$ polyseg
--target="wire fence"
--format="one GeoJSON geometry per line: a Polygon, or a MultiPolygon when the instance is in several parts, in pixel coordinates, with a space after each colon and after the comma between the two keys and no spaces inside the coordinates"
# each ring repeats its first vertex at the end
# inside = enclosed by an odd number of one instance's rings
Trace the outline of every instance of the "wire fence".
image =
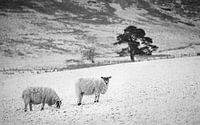
{"type": "MultiPolygon", "coordinates": [[[[95,63],[90,63],[92,62],[83,63],[71,64],[64,66],[56,67],[51,67],[45,66],[47,67],[43,67],[29,68],[31,69],[25,68],[27,69],[19,68],[11,68],[13,69],[7,68],[9,69],[4,68],[0,69],[0,73],[9,75],[13,75],[17,73],[20,74],[29,72],[34,74],[38,74],[51,72],[55,72],[67,70],[71,70],[75,69],[86,68],[100,66],[111,65],[125,63],[130,63],[132,62],[129,57],[114,57],[112,58],[107,58],[101,59],[103,58],[96,59],[95,63]]],[[[189,53],[187,54],[177,53],[173,55],[163,55],[161,54],[149,56],[136,56],[136,58],[134,62],[133,63],[137,62],[146,61],[156,60],[165,59],[181,58],[186,57],[200,56],[200,53],[189,53]]]]}

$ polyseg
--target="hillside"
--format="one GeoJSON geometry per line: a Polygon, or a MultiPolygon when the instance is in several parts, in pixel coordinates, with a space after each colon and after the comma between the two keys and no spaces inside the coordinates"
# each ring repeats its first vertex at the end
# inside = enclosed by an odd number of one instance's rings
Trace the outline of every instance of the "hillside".
{"type": "Polygon", "coordinates": [[[0,109],[0,123],[3,125],[22,124],[28,125],[42,124],[53,125],[57,124],[90,125],[108,125],[112,124],[139,125],[143,124],[152,125],[199,125],[200,107],[200,39],[199,0],[0,0],[0,109]],[[144,29],[148,37],[153,38],[153,43],[159,47],[158,51],[154,52],[152,56],[136,56],[136,62],[131,63],[128,56],[121,57],[116,53],[128,45],[113,46],[117,37],[129,24],[144,29]],[[56,109],[55,106],[50,107],[46,104],[43,112],[39,110],[41,105],[33,105],[33,111],[24,112],[24,105],[21,95],[23,90],[29,86],[43,86],[53,88],[58,94],[62,100],[61,110],[56,109]],[[74,84],[79,77],[99,77],[101,76],[112,76],[109,85],[107,93],[100,96],[100,103],[93,104],[94,96],[83,96],[83,105],[77,107],[74,84]],[[94,53],[94,64],[85,57],[89,49],[94,53]]]}
{"type": "Polygon", "coordinates": [[[89,48],[94,48],[96,53],[95,60],[96,63],[117,60],[121,60],[116,53],[124,46],[113,46],[114,43],[118,34],[123,32],[123,29],[129,25],[133,25],[142,28],[146,31],[147,35],[153,38],[155,44],[159,46],[159,50],[155,54],[186,55],[199,55],[200,34],[199,11],[199,3],[195,4],[195,7],[184,1],[180,4],[169,1],[167,2],[159,2],[155,0],[126,0],[122,1],[118,0],[55,0],[28,0],[1,0],[0,11],[0,71],[14,69],[26,69],[45,68],[66,67],[69,65],[90,63],[88,61],[82,58],[83,52],[89,48]],[[182,9],[179,8],[181,5],[182,9]]]}
{"type": "Polygon", "coordinates": [[[200,107],[200,57],[190,57],[186,58],[172,59],[164,60],[148,61],[132,63],[114,65],[67,71],[39,74],[38,75],[30,74],[17,75],[0,81],[0,121],[2,125],[23,124],[29,125],[36,124],[51,125],[58,124],[89,125],[93,124],[100,125],[110,125],[115,124],[132,125],[130,124],[139,125],[144,124],[153,125],[157,124],[158,125],[199,125],[200,107]],[[21,98],[21,92],[28,86],[47,86],[53,88],[63,100],[63,104],[61,105],[61,109],[56,109],[54,106],[50,107],[46,104],[44,111],[40,111],[40,105],[33,105],[33,111],[23,112],[24,104],[21,98]],[[112,75],[107,93],[100,96],[100,102],[96,104],[93,104],[94,96],[83,96],[83,106],[76,106],[76,98],[74,88],[74,84],[79,77],[94,77],[107,76],[112,75]]]}

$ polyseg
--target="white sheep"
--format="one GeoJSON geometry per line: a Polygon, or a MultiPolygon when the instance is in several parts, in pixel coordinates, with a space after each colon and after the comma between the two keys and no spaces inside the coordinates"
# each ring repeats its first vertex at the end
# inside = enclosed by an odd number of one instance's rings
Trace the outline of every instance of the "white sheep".
{"type": "Polygon", "coordinates": [[[95,98],[94,103],[99,102],[100,93],[101,94],[105,94],[108,88],[109,78],[110,80],[111,76],[107,77],[102,77],[98,79],[92,78],[79,78],[77,83],[76,81],[75,87],[76,93],[78,97],[78,101],[77,104],[80,105],[81,105],[81,100],[82,102],[83,95],[91,95],[95,94],[95,98]]]}
{"type": "Polygon", "coordinates": [[[26,113],[28,104],[29,104],[30,111],[32,111],[32,104],[40,104],[42,103],[41,111],[42,110],[44,109],[45,102],[46,103],[50,106],[54,105],[55,103],[57,108],[60,108],[60,106],[62,103],[62,102],[57,94],[53,89],[46,87],[29,87],[27,88],[23,91],[22,96],[23,99],[25,104],[25,108],[24,110],[26,113]]]}

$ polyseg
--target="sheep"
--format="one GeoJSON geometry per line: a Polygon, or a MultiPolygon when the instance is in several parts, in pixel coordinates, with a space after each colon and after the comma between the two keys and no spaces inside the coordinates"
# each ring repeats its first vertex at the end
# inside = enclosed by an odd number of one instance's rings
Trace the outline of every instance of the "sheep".
{"type": "Polygon", "coordinates": [[[78,98],[77,105],[81,105],[81,100],[82,102],[83,95],[91,95],[95,94],[95,98],[94,103],[100,102],[99,101],[100,94],[105,94],[108,88],[109,78],[110,80],[111,76],[108,77],[101,77],[101,79],[97,78],[99,79],[91,78],[79,78],[77,82],[75,84],[75,90],[78,98]]]}
{"type": "Polygon", "coordinates": [[[57,108],[61,108],[60,107],[62,103],[62,102],[57,94],[53,89],[46,87],[29,87],[25,89],[22,94],[22,97],[24,101],[25,105],[24,111],[26,112],[27,110],[28,103],[29,105],[30,111],[32,111],[32,104],[39,104],[43,103],[42,104],[41,110],[45,110],[44,109],[45,102],[46,103],[50,106],[54,105],[55,103],[57,108]]]}

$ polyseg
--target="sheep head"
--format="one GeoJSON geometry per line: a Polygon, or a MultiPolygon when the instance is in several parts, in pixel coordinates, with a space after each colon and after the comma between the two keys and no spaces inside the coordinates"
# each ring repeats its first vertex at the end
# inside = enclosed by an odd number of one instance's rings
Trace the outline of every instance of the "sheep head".
{"type": "Polygon", "coordinates": [[[107,77],[101,77],[104,81],[106,85],[109,83],[109,78],[110,80],[111,76],[107,77]]]}
{"type": "Polygon", "coordinates": [[[55,103],[57,108],[61,108],[60,107],[62,103],[62,101],[63,100],[57,99],[55,103]]]}

